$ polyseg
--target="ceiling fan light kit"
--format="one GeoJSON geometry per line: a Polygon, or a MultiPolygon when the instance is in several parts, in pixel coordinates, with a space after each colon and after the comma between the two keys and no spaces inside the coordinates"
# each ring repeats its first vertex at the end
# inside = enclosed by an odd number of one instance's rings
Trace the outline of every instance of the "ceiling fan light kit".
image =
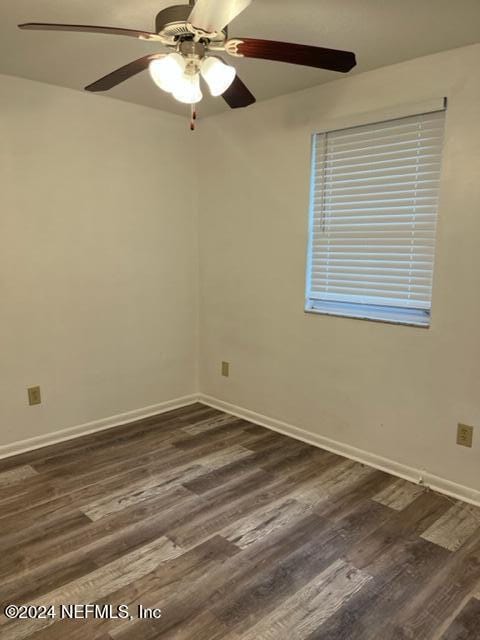
{"type": "Polygon", "coordinates": [[[180,52],[176,52],[151,60],[149,66],[149,72],[155,84],[161,89],[172,94],[174,98],[183,103],[190,104],[196,104],[202,100],[203,96],[200,87],[200,74],[209,87],[211,95],[216,97],[224,94],[234,81],[236,74],[235,68],[226,64],[219,58],[215,56],[204,57],[203,46],[192,42],[184,42],[180,48],[180,52]]]}
{"type": "Polygon", "coordinates": [[[225,63],[218,54],[222,52],[230,56],[263,59],[300,65],[346,73],[356,65],[355,55],[351,52],[304,45],[246,38],[228,39],[228,25],[251,4],[251,0],[190,0],[189,5],[176,5],[163,10],[156,16],[156,32],[98,26],[39,23],[27,23],[18,26],[22,29],[35,30],[98,33],[131,37],[160,44],[165,50],[145,56],[118,69],[86,87],[87,91],[97,92],[109,90],[139,73],[148,69],[155,85],[170,94],[179,102],[190,105],[192,110],[192,130],[196,116],[195,105],[203,99],[200,78],[204,80],[212,96],[221,96],[232,109],[246,107],[257,101],[253,95],[238,76],[235,68],[225,63]]]}

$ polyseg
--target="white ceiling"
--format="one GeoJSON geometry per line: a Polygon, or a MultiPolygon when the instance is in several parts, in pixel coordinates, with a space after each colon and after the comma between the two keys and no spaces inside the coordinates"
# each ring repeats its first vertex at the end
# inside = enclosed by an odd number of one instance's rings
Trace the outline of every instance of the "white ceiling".
{"type": "MultiPolygon", "coordinates": [[[[480,41],[480,0],[253,0],[252,5],[231,24],[230,36],[267,38],[351,50],[357,52],[358,64],[355,73],[480,41]]],[[[182,0],[1,0],[0,45],[0,73],[15,75],[81,90],[85,86],[114,69],[156,49],[155,44],[127,38],[85,34],[19,31],[16,27],[18,23],[30,21],[94,24],[153,30],[155,13],[182,0]]],[[[341,74],[272,62],[243,59],[234,62],[243,80],[260,100],[327,82],[341,74]]],[[[185,113],[186,109],[154,86],[145,72],[105,95],[176,113],[185,113]]],[[[200,107],[203,116],[228,109],[222,99],[206,98],[200,107]]]]}

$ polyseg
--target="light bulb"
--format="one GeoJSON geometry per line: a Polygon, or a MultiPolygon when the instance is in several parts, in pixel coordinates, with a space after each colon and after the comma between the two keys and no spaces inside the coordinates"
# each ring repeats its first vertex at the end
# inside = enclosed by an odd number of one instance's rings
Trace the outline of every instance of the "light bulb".
{"type": "Polygon", "coordinates": [[[149,68],[150,74],[153,80],[158,87],[167,92],[172,93],[182,77],[185,70],[186,63],[182,55],[178,53],[172,53],[161,58],[155,59],[150,62],[149,68]]]}
{"type": "Polygon", "coordinates": [[[175,86],[172,92],[175,99],[186,104],[195,104],[201,101],[203,97],[200,87],[200,81],[199,74],[195,73],[194,75],[183,74],[180,79],[176,81],[175,86]]]}
{"type": "Polygon", "coordinates": [[[236,75],[236,71],[235,68],[226,64],[217,57],[212,56],[204,59],[201,66],[201,74],[208,85],[212,96],[221,96],[230,87],[234,80],[236,75]]]}

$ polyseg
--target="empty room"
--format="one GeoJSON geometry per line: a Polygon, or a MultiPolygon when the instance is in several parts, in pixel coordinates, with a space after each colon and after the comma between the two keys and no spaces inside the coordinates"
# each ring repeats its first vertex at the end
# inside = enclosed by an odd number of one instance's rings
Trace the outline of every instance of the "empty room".
{"type": "Polygon", "coordinates": [[[480,0],[177,0],[2,0],[0,36],[0,640],[480,640],[480,0]]]}

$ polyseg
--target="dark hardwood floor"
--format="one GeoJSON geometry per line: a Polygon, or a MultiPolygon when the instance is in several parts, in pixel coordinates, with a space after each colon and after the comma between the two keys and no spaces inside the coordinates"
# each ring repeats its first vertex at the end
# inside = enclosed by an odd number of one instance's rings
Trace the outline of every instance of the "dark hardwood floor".
{"type": "Polygon", "coordinates": [[[480,640],[480,510],[201,405],[197,404],[173,412],[0,461],[0,640],[322,640],[480,640]],[[128,605],[132,620],[79,619],[62,621],[60,605],[88,604],[128,605]],[[55,607],[56,618],[33,620],[8,620],[3,613],[7,604],[55,607]],[[163,610],[160,620],[138,620],[137,605],[163,610]]]}

